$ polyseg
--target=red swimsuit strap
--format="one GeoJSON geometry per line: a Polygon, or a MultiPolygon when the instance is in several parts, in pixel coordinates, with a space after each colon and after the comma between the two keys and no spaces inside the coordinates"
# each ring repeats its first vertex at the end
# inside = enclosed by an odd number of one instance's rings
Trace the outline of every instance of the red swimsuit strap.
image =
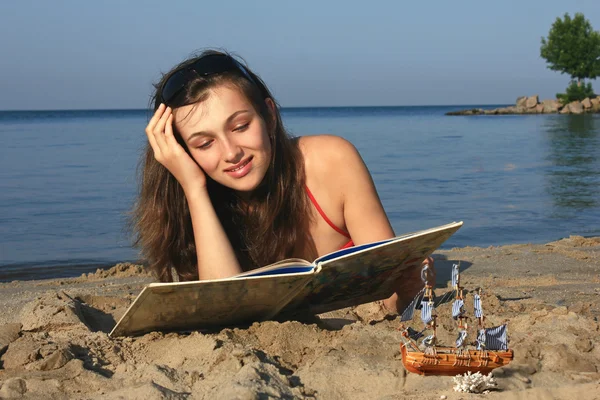
{"type": "Polygon", "coordinates": [[[334,224],[326,215],[321,208],[308,187],[306,185],[305,187],[306,191],[311,201],[319,213],[326,222],[336,231],[344,236],[348,238],[351,238],[350,234],[346,231],[343,230],[334,224]]]}

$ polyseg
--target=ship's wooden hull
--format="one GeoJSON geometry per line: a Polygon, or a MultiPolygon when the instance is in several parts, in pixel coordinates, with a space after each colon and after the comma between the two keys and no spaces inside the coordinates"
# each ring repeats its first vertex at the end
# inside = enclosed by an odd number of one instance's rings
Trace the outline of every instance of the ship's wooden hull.
{"type": "Polygon", "coordinates": [[[436,352],[432,354],[426,354],[422,352],[408,351],[405,344],[401,344],[402,361],[405,368],[409,371],[417,374],[426,375],[444,375],[453,376],[465,373],[469,371],[487,374],[494,369],[508,364],[513,358],[513,354],[512,350],[502,351],[491,351],[465,350],[461,354],[457,354],[454,348],[448,348],[440,347],[436,348],[436,352]]]}

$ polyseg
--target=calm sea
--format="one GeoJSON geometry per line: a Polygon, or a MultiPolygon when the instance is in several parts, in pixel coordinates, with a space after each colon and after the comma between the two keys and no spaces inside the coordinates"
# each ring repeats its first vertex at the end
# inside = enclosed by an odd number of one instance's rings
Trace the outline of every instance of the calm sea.
{"type": "MultiPolygon", "coordinates": [[[[472,106],[437,107],[298,108],[283,110],[284,123],[296,135],[328,133],[344,136],[358,147],[372,174],[389,217],[397,234],[462,220],[466,225],[443,246],[483,246],[556,240],[574,234],[588,236],[600,235],[600,115],[571,116],[553,115],[446,117],[445,112],[472,106]]],[[[131,207],[136,191],[136,164],[145,139],[144,128],[148,115],[145,110],[0,112],[0,281],[76,275],[118,262],[137,260],[136,251],[131,248],[125,229],[125,215],[131,207]]]]}

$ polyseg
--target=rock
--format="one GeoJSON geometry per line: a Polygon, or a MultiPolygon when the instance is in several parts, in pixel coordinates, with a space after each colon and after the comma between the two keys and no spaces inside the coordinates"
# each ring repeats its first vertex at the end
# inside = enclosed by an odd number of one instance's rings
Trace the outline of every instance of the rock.
{"type": "Polygon", "coordinates": [[[514,107],[514,112],[518,114],[525,114],[530,113],[531,110],[529,108],[525,107],[514,107]]]}
{"type": "Polygon", "coordinates": [[[14,342],[15,340],[19,338],[22,325],[19,323],[13,323],[0,326],[0,356],[4,353],[10,343],[14,342]]]}
{"type": "Polygon", "coordinates": [[[578,101],[574,101],[568,104],[569,109],[572,114],[582,114],[584,110],[582,105],[583,104],[578,101]]]}
{"type": "Polygon", "coordinates": [[[592,106],[591,102],[589,98],[585,98],[581,103],[584,109],[590,109],[592,106]]]}
{"type": "Polygon", "coordinates": [[[11,378],[6,380],[2,386],[0,390],[0,398],[2,399],[21,398],[27,391],[27,387],[26,382],[24,379],[16,377],[17,378],[11,378]]]}
{"type": "Polygon", "coordinates": [[[483,109],[467,109],[469,110],[464,110],[448,112],[444,115],[480,115],[485,113],[483,109]]]}
{"type": "Polygon", "coordinates": [[[586,112],[600,112],[600,97],[596,97],[592,99],[587,99],[582,102],[575,101],[563,106],[559,100],[553,99],[547,99],[539,103],[539,95],[527,97],[522,96],[517,99],[516,105],[500,108],[487,110],[479,109],[469,109],[447,112],[446,115],[497,115],[520,114],[538,114],[543,113],[580,114],[586,112]]]}
{"type": "Polygon", "coordinates": [[[554,113],[558,112],[561,107],[561,103],[557,100],[551,99],[545,99],[547,100],[543,100],[541,104],[543,105],[543,113],[554,113]]]}
{"type": "Polygon", "coordinates": [[[536,107],[538,103],[539,97],[540,96],[536,95],[527,98],[525,105],[526,108],[532,108],[536,107]]]}
{"type": "Polygon", "coordinates": [[[510,107],[506,107],[497,109],[497,114],[502,115],[512,114],[516,113],[516,107],[512,106],[510,107]]]}

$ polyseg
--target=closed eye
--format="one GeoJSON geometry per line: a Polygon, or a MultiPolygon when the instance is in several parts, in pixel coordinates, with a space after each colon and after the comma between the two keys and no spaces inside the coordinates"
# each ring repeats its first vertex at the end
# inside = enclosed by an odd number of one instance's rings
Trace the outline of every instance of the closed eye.
{"type": "Polygon", "coordinates": [[[242,132],[246,130],[249,126],[250,123],[246,123],[246,124],[239,126],[233,129],[234,132],[242,132]]]}
{"type": "Polygon", "coordinates": [[[210,141],[207,141],[198,146],[195,147],[198,149],[202,149],[200,150],[207,149],[212,145],[213,141],[212,140],[208,140],[210,141]]]}

